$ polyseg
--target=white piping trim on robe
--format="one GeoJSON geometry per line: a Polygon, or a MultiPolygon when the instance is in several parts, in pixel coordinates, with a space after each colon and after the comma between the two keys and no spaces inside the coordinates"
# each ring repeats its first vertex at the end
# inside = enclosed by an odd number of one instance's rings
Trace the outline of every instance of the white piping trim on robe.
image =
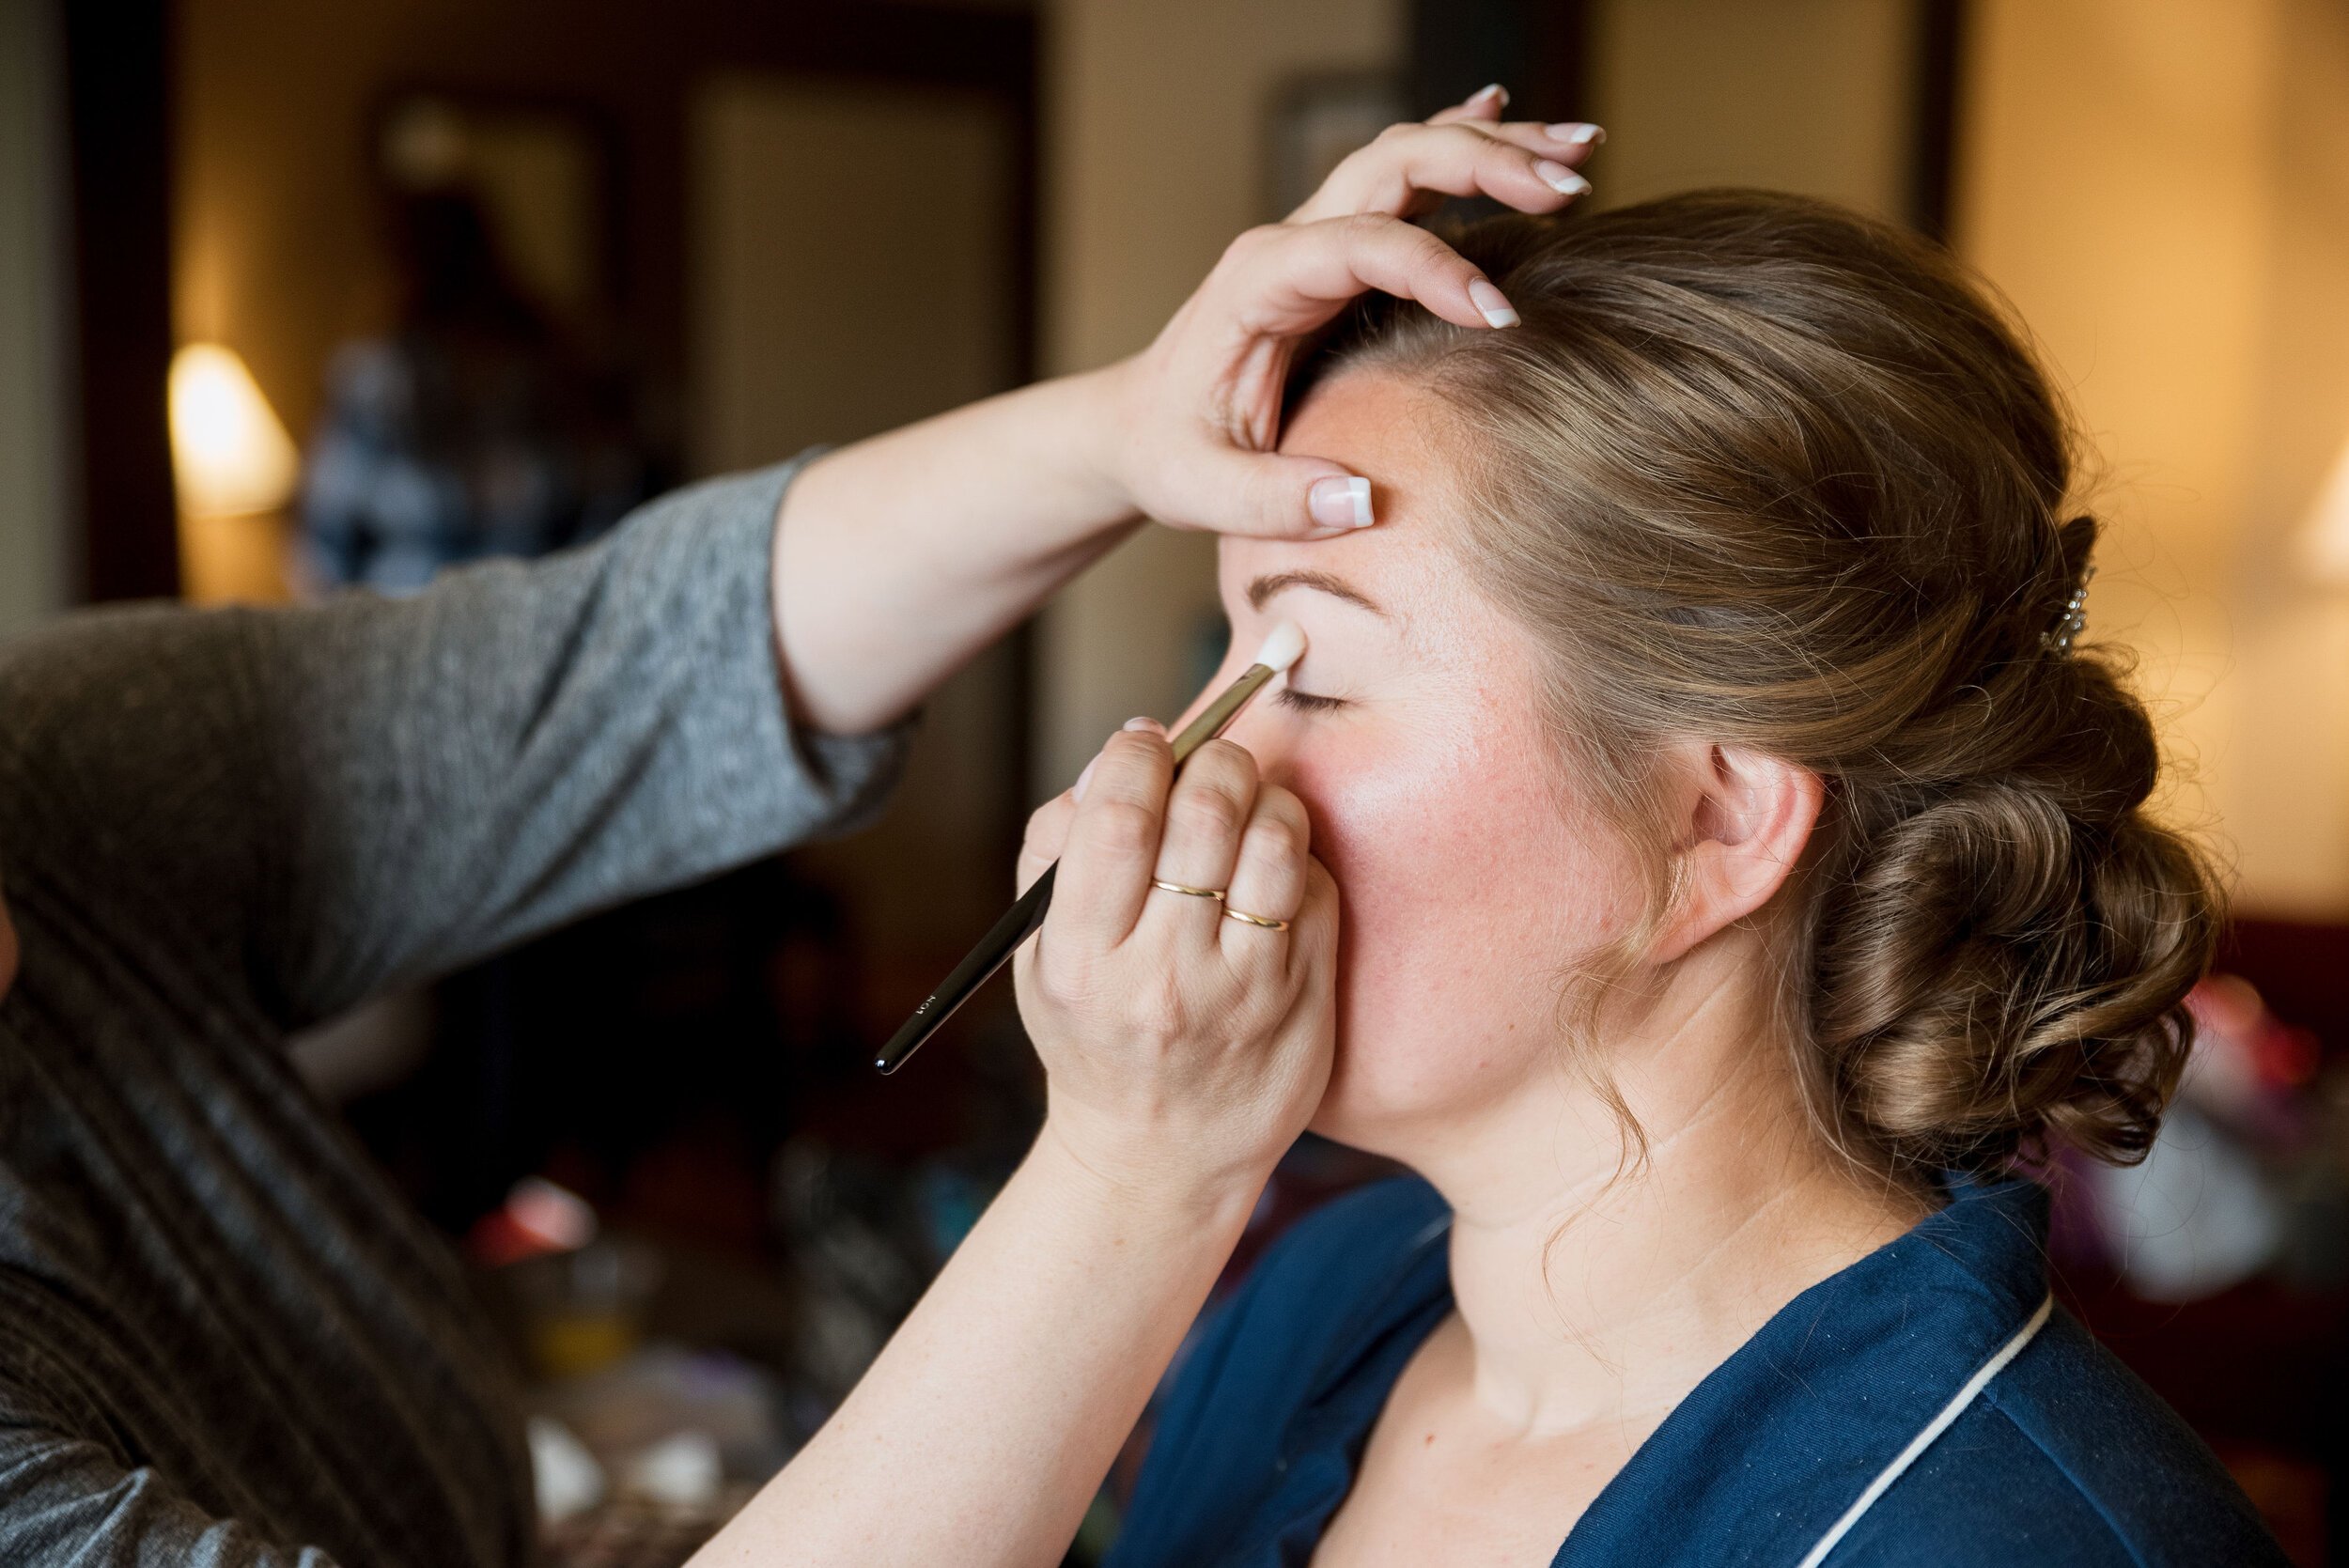
{"type": "Polygon", "coordinates": [[[2051,1294],[2042,1302],[2023,1327],[1978,1370],[1938,1414],[1875,1480],[1801,1560],[1797,1568],[1818,1568],[1832,1549],[1912,1464],[1952,1425],[1999,1372],[2018,1356],[2048,1320],[2053,1306],[2051,1294]]]}

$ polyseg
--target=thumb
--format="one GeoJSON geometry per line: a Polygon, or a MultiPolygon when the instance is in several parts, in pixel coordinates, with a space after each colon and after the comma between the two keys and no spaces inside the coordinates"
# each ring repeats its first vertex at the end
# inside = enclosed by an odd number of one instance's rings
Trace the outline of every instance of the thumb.
{"type": "Polygon", "coordinates": [[[1373,488],[1368,480],[1328,459],[1251,452],[1230,447],[1213,447],[1196,454],[1184,467],[1183,491],[1174,516],[1161,515],[1159,520],[1175,526],[1228,534],[1314,539],[1341,536],[1375,522],[1373,488]]]}

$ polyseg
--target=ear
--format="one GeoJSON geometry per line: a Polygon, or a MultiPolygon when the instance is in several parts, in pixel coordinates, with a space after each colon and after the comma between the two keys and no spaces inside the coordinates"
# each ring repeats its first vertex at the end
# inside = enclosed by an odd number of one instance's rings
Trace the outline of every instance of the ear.
{"type": "Polygon", "coordinates": [[[1742,746],[1691,744],[1684,749],[1676,803],[1678,837],[1678,898],[1649,955],[1657,963],[1676,959],[1726,926],[1761,909],[1782,887],[1803,853],[1824,803],[1824,785],[1817,774],[1803,767],[1742,746]]]}

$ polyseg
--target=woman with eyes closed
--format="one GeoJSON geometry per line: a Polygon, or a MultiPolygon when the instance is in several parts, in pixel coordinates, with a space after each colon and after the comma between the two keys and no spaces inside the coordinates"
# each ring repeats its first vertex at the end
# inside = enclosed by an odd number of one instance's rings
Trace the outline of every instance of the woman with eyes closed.
{"type": "Polygon", "coordinates": [[[2191,1040],[2183,999],[2208,959],[2217,911],[2203,861],[2143,810],[2158,771],[2149,722],[2083,624],[2093,521],[2068,509],[2069,438],[2043,376],[1976,284],[1925,243],[1820,203],[1715,192],[1588,217],[1489,219],[1455,240],[1522,319],[1480,332],[1374,295],[1294,350],[1279,447],[1369,476],[1378,525],[1318,542],[1226,536],[1220,586],[1235,632],[1219,691],[1279,620],[1305,629],[1305,658],[1173,783],[1163,729],[1137,720],[1033,824],[1021,881],[1060,860],[1056,905],[1017,968],[1021,1009],[1049,1071],[1050,1113],[1032,1157],[832,1424],[708,1551],[711,1562],[1051,1563],[1225,1259],[1275,1159],[1303,1128],[1392,1157],[1412,1173],[1335,1201],[1283,1237],[1181,1354],[1112,1564],[1224,1565],[2279,1563],[2249,1504],[2176,1418],[2049,1301],[2036,1160],[2059,1145],[2122,1161],[2144,1152],[2191,1040]]]}

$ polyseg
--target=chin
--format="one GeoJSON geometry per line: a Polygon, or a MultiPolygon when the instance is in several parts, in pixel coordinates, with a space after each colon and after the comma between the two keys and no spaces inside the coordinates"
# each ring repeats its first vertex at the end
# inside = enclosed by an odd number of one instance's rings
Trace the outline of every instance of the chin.
{"type": "Polygon", "coordinates": [[[1523,964],[1494,966],[1434,960],[1441,949],[1402,941],[1366,945],[1359,928],[1341,948],[1331,1075],[1308,1129],[1336,1142],[1406,1162],[1468,1134],[1501,1102],[1522,1090],[1540,1065],[1535,1032],[1518,1029],[1512,1019],[1538,1015],[1547,998],[1514,978],[1526,970],[1523,964]]]}
{"type": "Polygon", "coordinates": [[[1431,1081],[1427,1069],[1435,1065],[1423,1042],[1414,1049],[1398,1041],[1355,1042],[1341,1029],[1329,1084],[1308,1127],[1312,1133],[1355,1149],[1408,1163],[1412,1153],[1423,1148],[1429,1126],[1442,1120],[1467,1086],[1431,1081]]]}
{"type": "Polygon", "coordinates": [[[1307,1126],[1309,1132],[1335,1142],[1372,1152],[1378,1152],[1358,1125],[1360,1118],[1350,1115],[1340,1088],[1338,1074],[1334,1070],[1331,1081],[1307,1126]]]}

